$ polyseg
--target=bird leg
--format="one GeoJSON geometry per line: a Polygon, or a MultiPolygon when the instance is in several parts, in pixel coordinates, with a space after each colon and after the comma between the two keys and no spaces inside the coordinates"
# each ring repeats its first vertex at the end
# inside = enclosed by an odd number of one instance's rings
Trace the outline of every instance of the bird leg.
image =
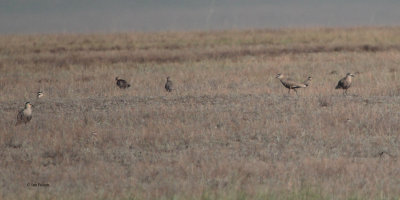
{"type": "Polygon", "coordinates": [[[297,92],[298,91],[294,88],[293,90],[295,91],[296,95],[298,95],[297,92]]]}
{"type": "Polygon", "coordinates": [[[288,94],[290,94],[290,87],[288,90],[288,94]]]}

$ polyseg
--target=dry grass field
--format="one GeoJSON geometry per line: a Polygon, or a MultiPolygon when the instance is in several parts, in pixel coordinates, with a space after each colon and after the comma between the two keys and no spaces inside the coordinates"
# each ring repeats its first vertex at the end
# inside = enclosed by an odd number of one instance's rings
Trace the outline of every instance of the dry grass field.
{"type": "Polygon", "coordinates": [[[0,39],[0,199],[241,199],[398,199],[400,195],[400,73],[400,27],[369,28],[334,29],[326,28],[202,32],[135,33],[79,35],[70,34],[50,35],[2,35],[0,39]],[[314,77],[310,86],[290,95],[274,75],[281,72],[296,80],[303,81],[309,76],[314,77]],[[15,126],[17,114],[27,100],[34,104],[32,121],[25,125],[15,126]],[[342,91],[333,89],[337,83],[348,71],[356,74],[347,96],[343,96],[342,91]],[[116,75],[128,81],[132,86],[124,91],[115,85],[116,75]],[[168,75],[174,83],[175,91],[167,93],[163,87],[168,75]],[[38,100],[35,94],[40,90],[46,95],[38,100]]]}

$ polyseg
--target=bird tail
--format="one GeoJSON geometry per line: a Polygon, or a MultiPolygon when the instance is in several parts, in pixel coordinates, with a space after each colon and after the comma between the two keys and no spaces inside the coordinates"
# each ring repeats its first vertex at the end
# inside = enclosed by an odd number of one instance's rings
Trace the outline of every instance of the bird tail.
{"type": "Polygon", "coordinates": [[[302,84],[298,84],[298,87],[301,88],[306,88],[308,85],[304,83],[302,84]]]}
{"type": "Polygon", "coordinates": [[[336,89],[340,89],[340,85],[338,85],[334,88],[336,89]]]}

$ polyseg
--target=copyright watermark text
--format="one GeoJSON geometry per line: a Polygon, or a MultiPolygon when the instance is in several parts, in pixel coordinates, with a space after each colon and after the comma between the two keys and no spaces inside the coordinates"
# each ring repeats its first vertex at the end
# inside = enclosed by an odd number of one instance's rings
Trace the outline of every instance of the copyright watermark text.
{"type": "Polygon", "coordinates": [[[26,183],[27,187],[48,187],[51,185],[47,183],[27,183],[27,185],[26,183]]]}

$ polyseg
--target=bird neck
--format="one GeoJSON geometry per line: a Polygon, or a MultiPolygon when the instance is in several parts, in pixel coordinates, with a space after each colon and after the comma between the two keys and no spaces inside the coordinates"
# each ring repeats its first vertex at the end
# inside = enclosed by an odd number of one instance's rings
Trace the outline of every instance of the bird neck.
{"type": "Polygon", "coordinates": [[[347,76],[346,78],[346,82],[347,81],[351,82],[352,78],[351,76],[347,76]]]}
{"type": "Polygon", "coordinates": [[[25,115],[31,115],[32,113],[32,108],[30,107],[28,107],[23,111],[25,115]]]}

